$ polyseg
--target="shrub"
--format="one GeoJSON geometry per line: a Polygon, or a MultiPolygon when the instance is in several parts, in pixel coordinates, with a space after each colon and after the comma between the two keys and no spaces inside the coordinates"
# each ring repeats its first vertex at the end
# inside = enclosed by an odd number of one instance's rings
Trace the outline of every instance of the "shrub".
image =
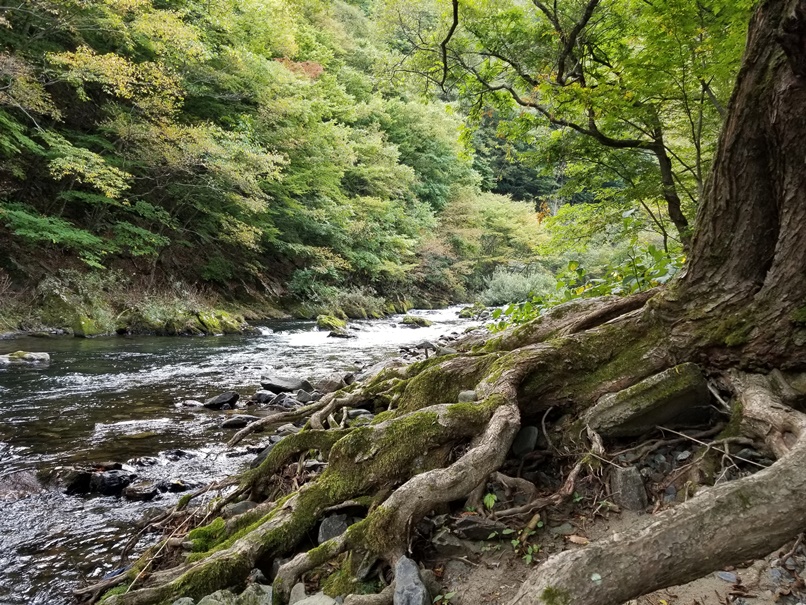
{"type": "Polygon", "coordinates": [[[556,279],[546,271],[532,267],[520,271],[513,269],[499,266],[486,281],[486,286],[480,295],[481,302],[489,306],[495,306],[510,303],[523,301],[535,295],[542,296],[554,291],[556,287],[556,279]]]}

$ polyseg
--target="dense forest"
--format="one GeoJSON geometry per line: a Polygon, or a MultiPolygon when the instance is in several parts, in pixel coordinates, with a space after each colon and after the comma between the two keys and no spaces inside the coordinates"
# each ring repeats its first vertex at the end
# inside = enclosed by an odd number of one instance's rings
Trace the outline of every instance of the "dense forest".
{"type": "Polygon", "coordinates": [[[196,311],[225,308],[256,317],[333,313],[359,317],[462,301],[497,305],[534,299],[527,308],[580,295],[632,292],[668,280],[681,264],[741,53],[751,2],[618,2],[598,21],[578,63],[538,77],[555,58],[557,33],[517,3],[475,2],[465,4],[465,22],[446,48],[452,5],[442,2],[274,0],[260,1],[36,0],[0,8],[0,154],[0,282],[3,328],[71,327],[81,334],[116,330],[190,332],[206,329],[195,320],[196,311]],[[540,104],[523,95],[539,88],[540,104]]]}

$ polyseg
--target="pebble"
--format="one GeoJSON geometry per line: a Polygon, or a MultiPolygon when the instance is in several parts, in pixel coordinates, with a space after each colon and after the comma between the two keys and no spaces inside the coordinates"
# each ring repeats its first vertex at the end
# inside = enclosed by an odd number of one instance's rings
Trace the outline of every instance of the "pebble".
{"type": "Polygon", "coordinates": [[[738,579],[736,574],[729,572],[719,571],[714,573],[717,578],[729,583],[734,584],[736,583],[738,579]]]}

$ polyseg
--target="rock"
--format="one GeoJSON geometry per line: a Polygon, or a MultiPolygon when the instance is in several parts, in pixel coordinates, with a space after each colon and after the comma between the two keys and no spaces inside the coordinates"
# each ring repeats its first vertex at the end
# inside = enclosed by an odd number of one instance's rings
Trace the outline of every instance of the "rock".
{"type": "Polygon", "coordinates": [[[22,470],[0,476],[0,501],[16,501],[35,494],[41,493],[43,489],[33,472],[22,470]]]}
{"type": "Polygon", "coordinates": [[[173,602],[172,605],[195,605],[195,601],[191,598],[187,597],[183,597],[173,602]]]}
{"type": "Polygon", "coordinates": [[[614,468],[610,478],[610,489],[616,504],[628,510],[637,511],[644,511],[647,506],[647,496],[642,477],[637,468],[633,467],[623,468],[614,468]]]}
{"type": "Polygon", "coordinates": [[[93,473],[90,480],[90,491],[96,492],[106,496],[119,496],[122,492],[132,481],[137,476],[118,469],[97,473],[93,473]]]}
{"type": "Polygon", "coordinates": [[[262,450],[252,462],[250,465],[251,468],[257,468],[268,456],[271,451],[275,446],[274,442],[262,450]]]}
{"type": "Polygon", "coordinates": [[[433,570],[428,569],[420,570],[420,576],[433,602],[433,598],[440,594],[443,594],[441,585],[433,570]]]}
{"type": "Polygon", "coordinates": [[[221,425],[221,428],[229,429],[242,428],[259,419],[258,417],[250,415],[241,414],[237,414],[228,417],[221,425]]]}
{"type": "Polygon", "coordinates": [[[92,472],[88,470],[71,467],[60,473],[60,477],[65,489],[65,493],[69,495],[84,494],[89,493],[90,489],[90,484],[92,477],[92,472]]]}
{"type": "Polygon", "coordinates": [[[520,458],[533,451],[536,446],[539,434],[537,427],[531,426],[525,426],[520,429],[515,438],[511,449],[513,456],[520,458]]]}
{"type": "Polygon", "coordinates": [[[238,393],[231,391],[230,392],[226,392],[209,399],[204,402],[204,407],[210,409],[222,409],[225,405],[234,406],[240,397],[238,393]]]}
{"type": "Polygon", "coordinates": [[[357,335],[353,334],[353,333],[346,329],[333,329],[328,335],[328,337],[337,338],[343,338],[347,339],[352,338],[357,338],[357,335]]]}
{"type": "Polygon", "coordinates": [[[414,346],[414,348],[419,349],[425,350],[426,352],[430,349],[436,351],[437,346],[432,343],[432,342],[425,340],[424,340],[414,346]]]}
{"type": "Polygon", "coordinates": [[[566,522],[558,526],[552,527],[549,528],[549,534],[556,536],[564,536],[571,535],[575,534],[576,530],[571,524],[566,522]]]}
{"type": "Polygon", "coordinates": [[[268,390],[259,390],[253,395],[252,400],[259,404],[266,404],[273,400],[276,396],[276,393],[268,390]]]}
{"type": "Polygon", "coordinates": [[[294,392],[294,398],[301,403],[305,404],[313,401],[313,396],[310,392],[300,389],[294,392]]]}
{"type": "Polygon", "coordinates": [[[345,329],[347,325],[346,321],[330,315],[319,315],[316,320],[317,327],[321,330],[332,330],[345,329]]]}
{"type": "Polygon", "coordinates": [[[663,425],[679,416],[686,411],[709,404],[710,396],[706,382],[698,366],[692,363],[684,363],[650,377],[624,390],[603,396],[584,416],[585,423],[605,438],[630,437],[639,436],[659,425],[663,425]]]}
{"type": "Polygon", "coordinates": [[[309,392],[313,390],[312,386],[308,381],[293,377],[284,376],[269,374],[261,378],[261,388],[279,393],[296,391],[301,389],[309,392]]]}
{"type": "Polygon", "coordinates": [[[306,597],[305,587],[303,583],[296,583],[292,588],[289,598],[289,605],[292,605],[301,601],[305,599],[306,597]]]}
{"type": "Polygon", "coordinates": [[[459,353],[456,349],[450,347],[442,346],[438,346],[435,351],[435,355],[440,356],[451,355],[459,353]]]}
{"type": "Polygon", "coordinates": [[[138,481],[125,487],[123,491],[123,495],[126,499],[136,501],[147,501],[151,500],[158,495],[159,491],[157,484],[151,481],[138,481]]]}
{"type": "Polygon", "coordinates": [[[412,560],[405,556],[397,560],[395,568],[395,587],[393,599],[393,605],[430,605],[431,599],[429,593],[420,576],[417,564],[412,560]]]}
{"type": "Polygon", "coordinates": [[[236,596],[231,592],[227,590],[219,590],[201,599],[197,605],[236,605],[236,596]]]}
{"type": "Polygon", "coordinates": [[[18,351],[5,355],[0,355],[0,365],[23,364],[29,364],[33,365],[38,364],[46,364],[50,362],[50,357],[48,353],[40,352],[32,352],[18,351]]]}
{"type": "Polygon", "coordinates": [[[167,491],[171,493],[181,493],[187,491],[193,487],[193,485],[182,480],[178,479],[172,479],[160,482],[158,486],[161,491],[167,491]]]}
{"type": "MultiPolygon", "coordinates": [[[[236,605],[272,605],[272,587],[260,584],[251,583],[237,598],[236,601],[236,605]]],[[[260,570],[252,570],[256,572],[260,570]]]]}
{"type": "Polygon", "coordinates": [[[189,399],[190,400],[185,400],[177,404],[177,407],[204,407],[204,403],[200,401],[189,399]]]}
{"type": "Polygon", "coordinates": [[[404,366],[405,362],[400,358],[392,358],[394,359],[385,360],[372,365],[362,370],[355,378],[357,381],[367,381],[372,378],[373,378],[385,369],[398,368],[404,366]]]}
{"type": "Polygon", "coordinates": [[[224,507],[221,512],[223,518],[226,519],[242,514],[251,510],[258,506],[257,503],[247,500],[229,504],[224,507]]]}
{"type": "Polygon", "coordinates": [[[736,574],[729,572],[721,571],[717,571],[719,572],[715,572],[715,576],[720,579],[724,581],[732,584],[736,583],[738,579],[736,574]]]}
{"type": "Polygon", "coordinates": [[[431,540],[432,544],[437,552],[444,557],[465,556],[472,551],[469,544],[464,542],[446,528],[442,528],[434,534],[431,540]]]}
{"type": "Polygon", "coordinates": [[[491,534],[495,533],[499,536],[507,529],[506,525],[500,522],[489,519],[476,515],[467,515],[459,518],[454,525],[454,530],[458,536],[464,539],[477,541],[481,541],[490,539],[491,534]]]}
{"type": "Polygon", "coordinates": [[[466,390],[460,392],[458,396],[458,402],[472,402],[477,400],[477,395],[475,390],[466,390]]]}
{"type": "Polygon", "coordinates": [[[348,528],[347,516],[343,514],[336,514],[323,519],[320,525],[318,535],[318,543],[321,544],[346,532],[348,528]]]}
{"type": "Polygon", "coordinates": [[[316,390],[325,394],[334,392],[348,385],[340,374],[333,373],[317,381],[314,386],[316,390]]]}
{"type": "MultiPolygon", "coordinates": [[[[337,601],[321,592],[319,592],[312,596],[303,599],[297,602],[298,605],[336,605],[337,601]]],[[[291,602],[289,600],[289,605],[291,602]]]]}
{"type": "Polygon", "coordinates": [[[346,385],[348,385],[348,386],[352,384],[356,381],[356,377],[354,373],[348,373],[344,375],[343,379],[346,385]]]}
{"type": "Polygon", "coordinates": [[[433,322],[423,317],[410,315],[405,315],[400,322],[401,325],[403,325],[414,328],[427,327],[432,326],[433,322]]]}
{"type": "Polygon", "coordinates": [[[291,423],[286,424],[282,425],[276,429],[276,433],[283,436],[300,432],[300,428],[291,423]]]}
{"type": "Polygon", "coordinates": [[[248,577],[246,582],[261,584],[266,585],[270,585],[271,581],[266,577],[262,570],[257,568],[253,568],[248,577]]]}

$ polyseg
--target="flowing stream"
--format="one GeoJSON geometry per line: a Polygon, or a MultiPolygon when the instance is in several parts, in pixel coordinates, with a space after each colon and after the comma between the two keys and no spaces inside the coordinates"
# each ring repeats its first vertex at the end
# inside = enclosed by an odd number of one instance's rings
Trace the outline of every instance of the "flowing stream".
{"type": "MultiPolygon", "coordinates": [[[[252,457],[228,457],[223,445],[233,432],[220,429],[223,412],[175,407],[180,400],[208,398],[226,390],[236,390],[245,399],[259,388],[260,375],[268,371],[314,379],[335,372],[351,371],[397,354],[401,347],[462,330],[474,323],[457,318],[457,308],[440,310],[413,312],[435,322],[432,327],[413,329],[397,325],[396,318],[352,322],[358,329],[356,339],[329,338],[310,322],[273,322],[261,327],[260,335],[186,338],[169,337],[31,338],[0,340],[0,355],[19,350],[49,352],[52,362],[46,366],[0,366],[0,481],[18,476],[19,471],[47,473],[61,466],[109,461],[130,462],[137,457],[150,457],[150,466],[136,466],[139,478],[177,480],[200,485],[240,470],[252,457]]],[[[173,504],[180,494],[167,493],[148,503],[98,496],[68,496],[53,485],[0,497],[0,605],[63,605],[71,602],[71,590],[81,578],[98,579],[115,568],[120,550],[143,515],[173,504]]]]}

